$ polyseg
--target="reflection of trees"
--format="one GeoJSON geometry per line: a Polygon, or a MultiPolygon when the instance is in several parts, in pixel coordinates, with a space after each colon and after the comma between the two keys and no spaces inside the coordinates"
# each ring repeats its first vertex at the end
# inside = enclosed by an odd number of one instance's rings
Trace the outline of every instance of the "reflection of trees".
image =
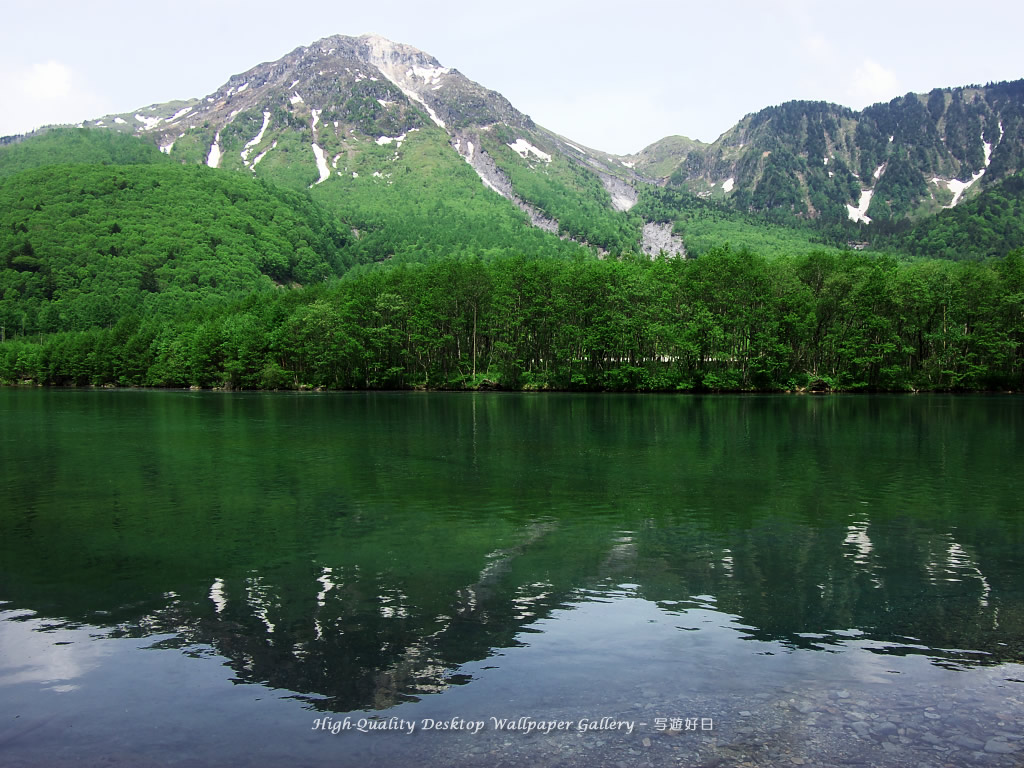
{"type": "Polygon", "coordinates": [[[712,608],[734,617],[741,636],[808,649],[838,648],[852,636],[878,643],[878,653],[924,653],[945,663],[980,664],[1020,660],[1021,616],[986,574],[983,550],[948,533],[934,533],[903,518],[874,523],[865,516],[848,524],[813,525],[775,520],[724,532],[695,520],[649,520],[632,531],[617,528],[617,520],[579,522],[540,520],[526,525],[511,545],[488,552],[463,553],[467,562],[434,571],[429,585],[411,564],[376,571],[369,560],[328,565],[293,564],[166,590],[163,602],[140,600],[115,612],[113,635],[175,634],[162,644],[201,654],[206,645],[225,658],[237,680],[292,691],[318,709],[340,711],[386,707],[469,680],[458,672],[464,663],[487,658],[494,650],[519,644],[534,622],[579,599],[578,591],[632,582],[639,596],[657,602],[668,612],[684,614],[690,607],[712,608]],[[475,563],[472,582],[462,578],[468,561],[475,563]],[[695,596],[711,596],[712,605],[695,596]]]}
{"type": "MultiPolygon", "coordinates": [[[[653,524],[638,537],[643,544],[639,560],[650,573],[640,577],[644,596],[663,604],[678,601],[681,595],[714,595],[717,609],[737,617],[747,638],[782,642],[797,648],[817,649],[844,644],[851,636],[882,643],[875,650],[893,654],[924,653],[944,663],[987,664],[1021,660],[1024,617],[1015,607],[1020,598],[1012,591],[1004,595],[984,571],[985,547],[958,542],[951,533],[939,533],[904,517],[874,522],[863,516],[843,527],[833,522],[815,527],[794,521],[776,520],[733,533],[723,548],[721,534],[691,528],[666,530],[653,524]]],[[[995,561],[991,571],[1003,575],[1007,564],[995,561]]]]}
{"type": "Polygon", "coordinates": [[[137,636],[174,632],[171,644],[224,656],[237,679],[290,690],[329,710],[384,706],[462,682],[459,666],[524,641],[536,621],[580,599],[579,593],[625,583],[670,613],[707,605],[733,617],[742,637],[835,651],[854,634],[886,653],[926,653],[944,663],[995,663],[1024,657],[1019,519],[1017,493],[994,477],[1019,431],[1013,411],[968,407],[970,400],[874,398],[677,398],[363,396],[313,399],[206,397],[124,392],[109,400],[46,391],[36,412],[32,444],[0,443],[0,465],[25,460],[36,472],[17,505],[0,506],[0,576],[8,606],[137,636]],[[139,408],[138,435],[104,432],[111,406],[139,408]],[[51,399],[77,413],[68,426],[47,419],[51,399]],[[69,428],[89,441],[60,442],[69,428]]]}
{"type": "Polygon", "coordinates": [[[537,580],[538,565],[527,561],[541,559],[562,546],[545,541],[559,532],[551,520],[528,524],[516,544],[477,557],[482,565],[473,583],[457,585],[446,574],[437,574],[445,583],[415,597],[408,573],[373,571],[360,565],[279,570],[274,575],[253,573],[235,579],[215,579],[205,595],[197,588],[190,596],[179,595],[166,607],[115,631],[119,634],[175,633],[175,637],[160,644],[188,649],[209,646],[226,659],[239,682],[258,683],[295,692],[316,708],[340,711],[385,707],[470,680],[457,669],[466,662],[488,658],[495,649],[519,644],[517,636],[538,619],[567,604],[572,590],[564,578],[560,587],[537,580]]]}

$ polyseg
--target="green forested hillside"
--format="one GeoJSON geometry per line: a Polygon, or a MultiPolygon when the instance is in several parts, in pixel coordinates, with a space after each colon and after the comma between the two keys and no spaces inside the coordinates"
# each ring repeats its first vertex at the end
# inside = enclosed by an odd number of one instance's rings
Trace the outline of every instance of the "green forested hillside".
{"type": "Polygon", "coordinates": [[[1012,251],[1024,247],[1024,174],[1016,174],[1005,181],[986,190],[979,197],[920,222],[906,233],[888,240],[894,248],[923,258],[941,258],[957,260],[1005,256],[1012,251]]]}
{"type": "Polygon", "coordinates": [[[57,131],[0,150],[0,378],[49,384],[250,388],[473,388],[689,391],[812,389],[1017,389],[1024,385],[1024,261],[1020,249],[1020,176],[901,236],[891,234],[880,245],[936,258],[901,262],[894,257],[844,250],[846,237],[864,231],[856,224],[811,228],[788,216],[775,223],[774,213],[737,212],[679,189],[643,187],[631,212],[614,212],[600,180],[559,157],[525,160],[499,141],[490,149],[522,192],[560,217],[563,229],[613,250],[601,261],[593,250],[530,226],[526,215],[483,184],[437,129],[427,126],[398,140],[370,142],[334,155],[330,178],[318,184],[300,140],[290,150],[306,159],[290,168],[269,163],[258,173],[175,163],[135,138],[91,131],[57,131]],[[648,260],[630,251],[643,221],[673,223],[696,258],[648,260]],[[953,261],[993,255],[1000,260],[953,261]]]}
{"type": "Polygon", "coordinates": [[[70,164],[130,165],[139,164],[163,164],[172,162],[155,145],[137,138],[108,130],[63,127],[59,127],[21,141],[0,147],[0,178],[47,165],[70,164]]]}
{"type": "Polygon", "coordinates": [[[0,179],[0,322],[6,336],[111,325],[128,313],[139,312],[166,317],[190,307],[292,283],[311,284],[343,271],[352,261],[342,252],[349,236],[305,195],[283,190],[246,177],[203,168],[162,165],[50,165],[0,179]]]}
{"type": "Polygon", "coordinates": [[[509,147],[516,141],[516,134],[500,126],[481,133],[482,146],[509,179],[517,194],[558,222],[562,234],[600,247],[614,254],[638,250],[643,222],[633,213],[614,210],[610,196],[595,173],[560,154],[554,153],[549,161],[539,159],[528,152],[525,159],[509,147]]]}
{"type": "Polygon", "coordinates": [[[589,252],[585,248],[531,226],[527,215],[484,185],[471,167],[450,148],[444,133],[433,127],[410,133],[404,141],[381,145],[371,144],[338,163],[338,172],[328,181],[311,188],[313,198],[359,233],[350,249],[360,261],[379,261],[395,257],[418,260],[464,252],[492,252],[572,255],[589,252]]]}
{"type": "MultiPolygon", "coordinates": [[[[278,168],[268,160],[265,177],[174,162],[140,138],[101,130],[60,129],[0,149],[0,200],[0,326],[5,337],[110,325],[126,314],[141,312],[165,317],[192,307],[278,286],[308,285],[340,274],[355,263],[387,260],[414,261],[456,253],[528,253],[566,256],[590,251],[531,226],[525,214],[482,185],[473,170],[454,153],[436,128],[412,133],[402,146],[372,144],[343,162],[329,181],[309,188],[304,175],[293,190],[277,184],[278,168]]],[[[287,166],[280,180],[285,186],[292,182],[287,166]]]]}
{"type": "Polygon", "coordinates": [[[822,223],[788,221],[776,222],[764,214],[739,212],[715,200],[706,200],[679,189],[652,186],[639,189],[638,202],[630,212],[652,222],[673,224],[675,232],[684,238],[688,256],[695,257],[726,244],[738,250],[746,249],[769,258],[809,253],[843,247],[850,234],[857,234],[856,229],[844,226],[831,227],[822,223]]]}

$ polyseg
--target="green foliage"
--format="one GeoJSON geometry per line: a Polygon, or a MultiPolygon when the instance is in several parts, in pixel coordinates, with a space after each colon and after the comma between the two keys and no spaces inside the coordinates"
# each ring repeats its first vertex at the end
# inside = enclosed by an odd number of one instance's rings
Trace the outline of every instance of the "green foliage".
{"type": "Polygon", "coordinates": [[[985,264],[941,261],[906,263],[854,253],[818,253],[770,261],[749,252],[716,248],[697,260],[628,258],[623,260],[450,257],[353,271],[340,280],[299,291],[254,293],[232,305],[207,306],[170,321],[130,313],[110,326],[0,343],[0,380],[62,384],[101,384],[246,388],[462,388],[470,386],[534,389],[633,391],[749,391],[827,387],[850,390],[1021,388],[1024,378],[1024,258],[1017,252],[1001,262],[985,264]]]}
{"type": "Polygon", "coordinates": [[[1024,174],[1018,174],[997,185],[988,189],[975,199],[960,203],[953,209],[943,211],[936,216],[921,222],[908,232],[888,238],[882,243],[917,256],[958,260],[979,260],[991,256],[1002,257],[1024,245],[1024,174]]]}
{"type": "Polygon", "coordinates": [[[664,223],[672,222],[676,233],[683,237],[688,255],[699,256],[726,243],[736,248],[753,250],[770,259],[780,256],[804,254],[821,250],[846,241],[851,234],[849,226],[840,226],[832,234],[819,225],[787,219],[780,223],[770,220],[763,214],[736,211],[720,203],[702,199],[679,189],[655,187],[640,187],[637,205],[630,211],[649,221],[664,223]]]}
{"type": "MultiPolygon", "coordinates": [[[[350,249],[357,261],[378,261],[387,259],[420,260],[456,253],[529,253],[546,256],[575,254],[586,249],[531,226],[526,215],[494,192],[484,187],[471,167],[451,150],[442,131],[429,127],[409,133],[399,148],[396,142],[384,145],[363,141],[358,153],[341,158],[330,180],[312,187],[312,196],[325,207],[336,212],[359,234],[350,249]]],[[[259,169],[274,157],[275,150],[260,164],[259,169]]]]}
{"type": "Polygon", "coordinates": [[[499,167],[506,173],[518,195],[558,221],[560,233],[597,246],[615,254],[638,250],[643,222],[634,213],[614,211],[611,198],[596,174],[556,153],[549,162],[524,159],[506,145],[515,141],[514,133],[504,126],[482,136],[483,145],[499,167]]]}
{"type": "Polygon", "coordinates": [[[870,218],[882,220],[904,219],[915,201],[927,193],[927,186],[919,170],[900,152],[891,156],[884,173],[877,182],[867,213],[870,218]]]}
{"type": "Polygon", "coordinates": [[[110,165],[157,164],[169,162],[169,158],[160,152],[153,144],[109,130],[66,127],[59,127],[22,141],[0,147],[0,178],[13,175],[30,169],[48,165],[79,163],[110,165]]]}
{"type": "Polygon", "coordinates": [[[0,320],[10,335],[107,326],[136,311],[167,317],[191,306],[219,301],[278,284],[320,282],[351,264],[341,251],[347,240],[330,217],[305,196],[234,174],[172,164],[147,166],[58,165],[40,168],[0,180],[0,320]]]}

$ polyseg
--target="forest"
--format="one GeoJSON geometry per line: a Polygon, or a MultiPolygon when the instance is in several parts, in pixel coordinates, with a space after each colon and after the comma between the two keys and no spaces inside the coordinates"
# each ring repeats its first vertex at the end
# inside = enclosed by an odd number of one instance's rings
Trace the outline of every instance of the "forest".
{"type": "Polygon", "coordinates": [[[1011,390],[1020,388],[1024,374],[1024,255],[1019,249],[1002,260],[982,263],[938,260],[901,263],[892,257],[824,252],[771,261],[750,252],[719,248],[695,260],[629,257],[617,260],[466,256],[381,266],[357,266],[339,279],[296,290],[254,292],[234,302],[198,307],[171,320],[129,312],[110,326],[6,340],[0,347],[0,376],[4,381],[65,385],[286,389],[473,389],[639,391],[848,391],[1011,390]]]}
{"type": "MultiPolygon", "coordinates": [[[[1019,173],[960,206],[904,230],[875,234],[874,250],[852,250],[846,239],[864,228],[778,221],[757,211],[738,212],[675,188],[643,188],[632,212],[612,212],[600,184],[560,159],[523,190],[526,197],[562,215],[563,235],[576,234],[602,250],[531,227],[525,214],[480,184],[473,170],[432,129],[411,133],[401,150],[372,145],[329,184],[291,188],[244,173],[177,164],[136,138],[99,131],[61,129],[0,149],[0,382],[9,384],[244,389],[480,389],[622,391],[902,391],[1017,390],[1024,386],[1024,257],[1021,207],[1024,179],[1019,173]],[[670,223],[685,238],[689,259],[639,255],[638,228],[643,220],[670,223]]],[[[495,144],[495,156],[514,173],[515,154],[495,144]]]]}

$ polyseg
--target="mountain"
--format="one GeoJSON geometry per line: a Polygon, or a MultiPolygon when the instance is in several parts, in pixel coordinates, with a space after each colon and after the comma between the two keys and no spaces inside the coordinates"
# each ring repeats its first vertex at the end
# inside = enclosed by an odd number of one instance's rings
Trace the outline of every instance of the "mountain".
{"type": "Polygon", "coordinates": [[[1024,168],[1024,80],[981,87],[937,88],[926,94],[909,94],[858,112],[826,102],[793,101],[748,115],[709,146],[676,138],[662,140],[630,159],[638,172],[657,177],[660,183],[724,201],[738,210],[779,212],[809,219],[894,222],[907,218],[915,219],[957,205],[1024,168]]]}
{"type": "Polygon", "coordinates": [[[214,93],[0,142],[0,381],[87,385],[291,388],[597,389],[601,390],[1020,389],[1024,374],[1024,255],[1021,248],[1021,83],[934,91],[855,112],[826,103],[792,102],[751,115],[710,145],[673,135],[627,158],[602,153],[545,129],[504,99],[415,48],[367,36],[329,38],[233,77],[214,93]],[[865,242],[918,260],[853,251],[865,242]],[[646,258],[639,252],[683,254],[693,258],[646,258]]]}
{"type": "Polygon", "coordinates": [[[779,242],[816,246],[870,240],[971,199],[1024,167],[1024,81],[944,89],[901,97],[857,112],[833,103],[794,101],[749,114],[711,144],[670,135],[629,157],[596,151],[539,125],[504,98],[414,47],[371,35],[348,37],[337,34],[233,76],[211,95],[104,116],[81,124],[143,138],[171,160],[229,170],[307,192],[352,230],[355,261],[378,261],[411,251],[423,258],[461,248],[521,247],[564,252],[574,243],[606,254],[643,253],[698,254],[715,238],[756,245],[766,221],[795,230],[779,242]],[[564,245],[523,233],[524,227],[557,236],[564,245]]]}
{"type": "Polygon", "coordinates": [[[637,201],[637,186],[644,181],[624,159],[585,147],[540,126],[497,93],[474,82],[420,50],[373,35],[357,37],[335,36],[296,49],[278,61],[261,64],[228,80],[221,88],[203,98],[155,104],[127,113],[109,115],[81,124],[144,137],[173,159],[244,172],[296,188],[309,188],[317,199],[327,200],[358,232],[376,231],[398,201],[408,210],[410,197],[395,189],[402,174],[415,174],[422,187],[438,195],[476,194],[481,186],[505,198],[526,214],[535,227],[606,251],[619,252],[645,246],[652,255],[660,248],[682,254],[682,244],[665,225],[647,226],[637,217],[624,215],[637,201]],[[463,160],[477,175],[471,186],[457,191],[449,187],[465,181],[453,167],[463,160]],[[348,198],[377,198],[371,215],[348,198]]]}

